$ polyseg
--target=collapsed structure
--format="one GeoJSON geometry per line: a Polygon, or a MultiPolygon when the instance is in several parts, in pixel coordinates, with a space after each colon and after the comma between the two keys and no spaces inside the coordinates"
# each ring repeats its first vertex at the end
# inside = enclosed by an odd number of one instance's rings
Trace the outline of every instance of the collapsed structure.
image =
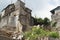
{"type": "Polygon", "coordinates": [[[59,32],[60,35],[60,6],[59,6],[49,12],[53,13],[52,14],[51,17],[52,19],[52,23],[55,23],[56,26],[54,30],[59,32]]]}
{"type": "Polygon", "coordinates": [[[29,8],[25,7],[25,3],[20,0],[17,0],[17,2],[16,3],[10,4],[8,6],[2,10],[2,14],[1,14],[0,29],[2,29],[0,30],[1,33],[0,33],[1,35],[6,35],[6,33],[9,35],[9,37],[12,37],[12,38],[16,36],[15,34],[19,34],[28,30],[31,28],[31,25],[32,25],[31,12],[32,10],[29,9],[29,8]],[[6,32],[5,34],[3,32],[6,32]],[[2,32],[2,31],[4,31],[2,32]],[[14,35],[14,36],[13,36],[14,35]]]}

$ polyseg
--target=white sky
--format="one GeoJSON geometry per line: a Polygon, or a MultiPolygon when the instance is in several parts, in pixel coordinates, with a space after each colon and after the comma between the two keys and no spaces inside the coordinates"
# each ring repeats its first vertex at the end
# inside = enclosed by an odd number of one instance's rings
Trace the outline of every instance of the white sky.
{"type": "MultiPolygon", "coordinates": [[[[51,15],[50,10],[51,10],[60,5],[60,0],[25,0],[23,1],[27,4],[25,5],[32,10],[32,15],[34,16],[43,18],[48,17],[50,19],[51,19],[51,15]]],[[[7,5],[11,3],[11,0],[0,0],[0,10],[1,10],[7,6],[7,5]]],[[[12,2],[16,2],[18,0],[12,0],[12,2]]]]}

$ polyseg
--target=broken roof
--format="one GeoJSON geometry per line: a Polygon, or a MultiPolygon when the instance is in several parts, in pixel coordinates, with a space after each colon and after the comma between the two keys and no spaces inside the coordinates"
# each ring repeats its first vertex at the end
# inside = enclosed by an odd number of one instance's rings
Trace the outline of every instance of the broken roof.
{"type": "Polygon", "coordinates": [[[2,10],[2,11],[13,5],[15,4],[9,4],[7,7],[2,10]]]}
{"type": "Polygon", "coordinates": [[[57,7],[49,12],[53,13],[52,14],[56,13],[55,12],[55,10],[59,10],[60,8],[60,6],[57,7]]]}
{"type": "Polygon", "coordinates": [[[32,10],[26,7],[25,6],[25,11],[29,12],[33,11],[32,10]]]}

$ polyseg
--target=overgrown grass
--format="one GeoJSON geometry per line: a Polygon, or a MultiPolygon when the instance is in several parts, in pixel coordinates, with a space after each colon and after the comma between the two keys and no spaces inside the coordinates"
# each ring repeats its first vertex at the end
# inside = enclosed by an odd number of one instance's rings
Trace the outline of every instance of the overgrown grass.
{"type": "Polygon", "coordinates": [[[50,31],[43,30],[42,28],[38,27],[33,27],[32,30],[29,31],[24,33],[25,38],[29,40],[34,40],[38,37],[45,37],[46,36],[54,38],[59,38],[59,33],[58,32],[50,31]]]}

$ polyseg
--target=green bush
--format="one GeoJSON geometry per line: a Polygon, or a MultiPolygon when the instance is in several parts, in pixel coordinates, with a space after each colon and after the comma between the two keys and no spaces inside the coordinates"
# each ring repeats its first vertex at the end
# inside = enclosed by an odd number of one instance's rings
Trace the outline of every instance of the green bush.
{"type": "Polygon", "coordinates": [[[49,36],[53,38],[59,38],[59,33],[57,32],[50,32],[49,36]]]}
{"type": "Polygon", "coordinates": [[[25,38],[29,40],[34,40],[39,37],[45,37],[46,36],[54,38],[59,38],[59,33],[57,32],[51,31],[53,32],[44,30],[42,28],[38,27],[34,27],[29,31],[24,33],[25,38]]]}

